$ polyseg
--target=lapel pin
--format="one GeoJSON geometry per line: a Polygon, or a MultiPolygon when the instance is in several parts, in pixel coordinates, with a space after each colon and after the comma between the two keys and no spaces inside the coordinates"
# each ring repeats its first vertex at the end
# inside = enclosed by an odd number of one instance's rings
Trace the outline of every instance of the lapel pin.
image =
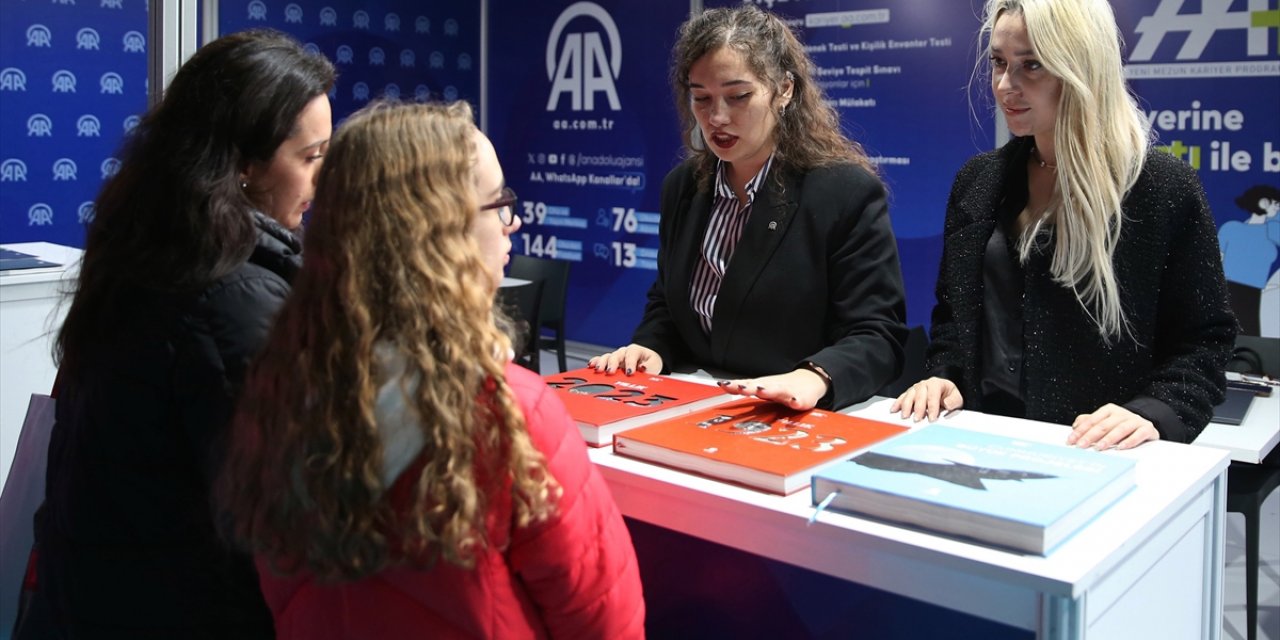
{"type": "Polygon", "coordinates": [[[768,224],[768,228],[770,231],[775,230],[776,230],[777,226],[777,222],[776,221],[772,221],[768,224]]]}

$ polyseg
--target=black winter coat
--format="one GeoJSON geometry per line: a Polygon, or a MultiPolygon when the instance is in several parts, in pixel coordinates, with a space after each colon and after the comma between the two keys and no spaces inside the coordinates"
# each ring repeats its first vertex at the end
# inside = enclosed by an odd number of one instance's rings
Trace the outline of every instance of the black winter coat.
{"type": "Polygon", "coordinates": [[[100,340],[84,353],[74,353],[74,369],[64,368],[48,459],[46,502],[37,520],[40,587],[57,620],[75,637],[272,637],[272,619],[262,597],[251,558],[228,550],[215,531],[209,491],[219,465],[221,443],[249,363],[263,346],[273,318],[283,302],[301,262],[300,241],[273,221],[255,212],[260,234],[250,260],[197,294],[177,294],[135,289],[125,293],[100,340]]]}
{"type": "MultiPolygon", "coordinates": [[[[1213,218],[1195,171],[1170,155],[1152,149],[1136,183],[1123,201],[1122,235],[1112,257],[1122,304],[1134,334],[1107,345],[1070,289],[1053,281],[1049,271],[1051,253],[1034,253],[1023,269],[1024,400],[1028,419],[1065,424],[1108,403],[1122,405],[1154,422],[1163,440],[1190,442],[1201,432],[1224,395],[1224,367],[1231,353],[1237,324],[1228,302],[1213,218]]],[[[948,206],[927,365],[931,374],[952,380],[959,387],[967,408],[983,411],[980,385],[983,319],[983,275],[985,248],[996,226],[997,213],[1012,181],[1024,179],[1031,138],[1015,138],[1002,148],[971,159],[956,175],[948,206]]]]}

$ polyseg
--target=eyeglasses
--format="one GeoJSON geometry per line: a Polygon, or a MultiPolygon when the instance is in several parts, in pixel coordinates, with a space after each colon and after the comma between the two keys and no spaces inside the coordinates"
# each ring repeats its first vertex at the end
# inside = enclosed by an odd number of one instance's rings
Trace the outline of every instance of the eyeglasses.
{"type": "Polygon", "coordinates": [[[518,201],[515,192],[509,187],[503,187],[500,199],[492,203],[484,205],[480,207],[480,211],[496,209],[500,220],[505,226],[510,226],[514,223],[515,217],[515,209],[518,201]]]}

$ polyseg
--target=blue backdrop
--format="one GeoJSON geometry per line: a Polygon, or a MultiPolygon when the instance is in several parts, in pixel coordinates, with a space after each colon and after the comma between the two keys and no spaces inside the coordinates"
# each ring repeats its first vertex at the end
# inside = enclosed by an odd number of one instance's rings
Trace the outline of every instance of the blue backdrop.
{"type": "Polygon", "coordinates": [[[0,242],[46,241],[79,247],[83,245],[83,222],[92,217],[93,201],[104,178],[114,172],[119,164],[114,155],[125,132],[134,126],[147,101],[146,64],[147,10],[143,0],[104,0],[77,4],[72,0],[29,2],[5,0],[0,5],[0,242]]]}
{"type": "Polygon", "coordinates": [[[677,26],[688,16],[687,2],[638,3],[625,1],[528,3],[511,0],[495,0],[490,4],[489,133],[496,146],[508,181],[521,198],[523,226],[514,238],[515,252],[573,262],[567,306],[567,335],[576,340],[605,345],[625,343],[641,316],[645,292],[653,282],[656,266],[658,205],[662,178],[678,162],[680,139],[667,78],[667,60],[677,26]]]}
{"type": "MultiPolygon", "coordinates": [[[[624,343],[640,317],[656,254],[657,208],[661,178],[679,159],[680,139],[666,78],[671,42],[689,7],[683,0],[649,3],[491,0],[488,130],[523,204],[524,227],[515,238],[516,252],[575,261],[569,298],[569,337],[606,346],[624,343]]],[[[971,103],[965,89],[973,68],[979,1],[908,0],[873,6],[858,0],[764,0],[759,3],[787,17],[802,34],[850,136],[867,146],[891,191],[891,214],[903,261],[910,324],[926,324],[932,306],[946,197],[954,173],[966,158],[995,145],[985,85],[971,103]]],[[[1280,284],[1277,270],[1280,218],[1260,227],[1243,227],[1248,215],[1235,201],[1253,186],[1280,188],[1280,13],[1276,0],[1232,0],[1223,7],[1194,0],[1135,0],[1116,4],[1131,79],[1163,147],[1198,168],[1222,232],[1228,279],[1259,290],[1262,334],[1280,335],[1280,284]],[[1257,236],[1248,250],[1231,240],[1246,231],[1257,236]]],[[[0,243],[45,240],[79,247],[101,179],[113,171],[119,141],[146,105],[146,3],[142,0],[0,0],[0,243]]],[[[377,96],[479,99],[480,4],[397,1],[294,2],[222,1],[221,31],[267,25],[292,33],[334,60],[341,74],[333,99],[337,119],[377,96]]]]}
{"type": "Polygon", "coordinates": [[[479,107],[480,27],[480,6],[478,2],[421,2],[410,0],[377,0],[334,2],[285,2],[281,0],[221,0],[219,8],[219,33],[266,27],[288,32],[310,49],[321,52],[334,62],[340,76],[331,95],[335,124],[373,99],[386,96],[403,100],[467,100],[479,107]]]}
{"type": "MultiPolygon", "coordinates": [[[[92,216],[92,203],[105,178],[115,170],[120,142],[147,106],[146,38],[148,14],[146,0],[62,0],[40,1],[0,0],[0,243],[44,241],[79,247],[84,243],[84,222],[92,216]]],[[[374,98],[387,95],[407,100],[463,99],[479,105],[480,3],[422,3],[409,0],[322,2],[285,2],[280,0],[222,1],[218,31],[224,33],[264,26],[287,32],[334,61],[340,75],[332,97],[336,122],[374,98]]]]}

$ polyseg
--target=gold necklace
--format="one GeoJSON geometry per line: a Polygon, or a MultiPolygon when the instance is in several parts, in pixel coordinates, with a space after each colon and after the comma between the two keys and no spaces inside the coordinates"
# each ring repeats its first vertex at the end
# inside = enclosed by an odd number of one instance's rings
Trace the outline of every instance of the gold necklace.
{"type": "Polygon", "coordinates": [[[1031,151],[1034,156],[1036,161],[1041,169],[1045,169],[1045,168],[1056,171],[1058,165],[1048,163],[1043,160],[1040,155],[1037,148],[1033,147],[1031,151]]]}

